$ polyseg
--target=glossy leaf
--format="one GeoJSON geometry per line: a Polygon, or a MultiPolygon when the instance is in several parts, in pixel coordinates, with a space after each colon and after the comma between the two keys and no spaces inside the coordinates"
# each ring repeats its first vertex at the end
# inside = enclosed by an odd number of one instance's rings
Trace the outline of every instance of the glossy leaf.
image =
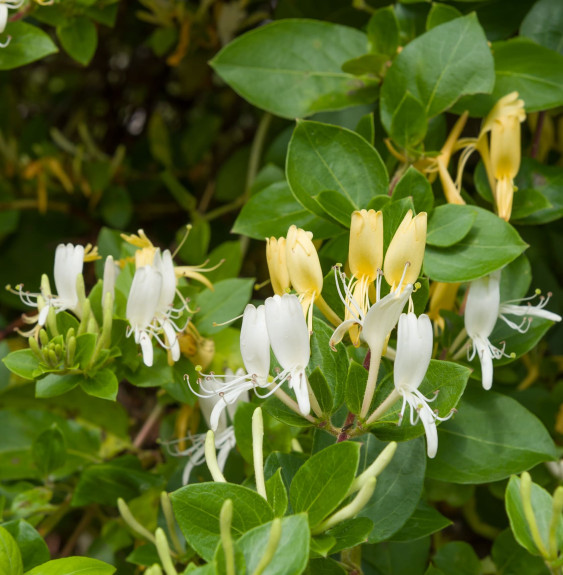
{"type": "Polygon", "coordinates": [[[76,61],[85,66],[89,64],[93,57],[97,48],[98,38],[96,25],[88,18],[83,16],[79,16],[68,20],[61,26],[57,27],[57,35],[65,51],[76,61]]]}
{"type": "Polygon", "coordinates": [[[27,572],[25,575],[111,575],[117,571],[115,567],[99,560],[85,557],[71,557],[67,558],[53,560],[43,564],[27,572]]]}
{"type": "Polygon", "coordinates": [[[344,62],[363,55],[367,48],[367,37],[360,31],[327,22],[285,19],[257,28],[241,36],[226,46],[211,62],[212,67],[236,92],[256,106],[277,115],[287,118],[304,117],[323,110],[335,110],[370,101],[370,96],[363,94],[366,83],[352,75],[342,72],[341,67],[344,62]]]}
{"type": "Polygon", "coordinates": [[[50,557],[50,553],[46,543],[43,538],[35,528],[29,523],[22,519],[6,522],[1,526],[11,534],[17,544],[22,556],[24,573],[36,566],[49,561],[50,557]]]}
{"type": "Polygon", "coordinates": [[[528,38],[547,48],[558,52],[563,55],[563,4],[555,0],[538,0],[532,7],[522,22],[520,28],[520,35],[528,38]]]}
{"type": "Polygon", "coordinates": [[[549,571],[544,562],[540,557],[532,555],[515,540],[510,529],[506,529],[497,536],[493,544],[491,555],[496,566],[503,575],[520,575],[525,572],[528,575],[549,575],[549,571]]]}
{"type": "Polygon", "coordinates": [[[390,127],[390,134],[393,140],[400,146],[404,148],[411,148],[417,145],[424,139],[427,129],[427,124],[426,111],[421,101],[408,91],[406,91],[403,97],[394,111],[392,117],[390,127]]]}
{"type": "Polygon", "coordinates": [[[393,190],[392,199],[394,201],[410,197],[417,213],[425,211],[429,213],[433,210],[434,198],[431,186],[426,178],[417,170],[411,166],[403,175],[393,190]]]}
{"type": "Polygon", "coordinates": [[[293,194],[304,207],[322,217],[325,212],[314,198],[326,190],[337,191],[357,209],[365,207],[373,196],[387,193],[388,178],[386,169],[377,151],[355,132],[336,126],[307,121],[302,121],[297,124],[288,148],[286,175],[293,194]]]}
{"type": "Polygon", "coordinates": [[[557,457],[554,444],[543,424],[530,412],[514,399],[494,392],[472,387],[467,389],[458,407],[458,412],[452,420],[443,423],[438,427],[439,447],[436,458],[428,462],[427,472],[428,476],[439,480],[457,483],[482,483],[499,480],[532,467],[543,461],[548,461],[557,457]]]}
{"type": "Polygon", "coordinates": [[[38,467],[42,475],[46,475],[63,466],[66,460],[66,446],[64,436],[58,427],[55,425],[50,428],[42,432],[34,441],[32,447],[32,453],[35,465],[38,467]]]}
{"type": "Polygon", "coordinates": [[[119,384],[118,380],[114,372],[110,368],[105,368],[98,371],[90,378],[84,378],[81,382],[82,389],[89,395],[112,401],[116,400],[119,384]]]}
{"type": "Polygon", "coordinates": [[[476,218],[476,214],[471,207],[467,206],[451,204],[445,204],[436,208],[432,213],[428,221],[427,240],[427,244],[439,247],[445,247],[453,245],[462,240],[470,231],[476,218]]]}
{"type": "Polygon", "coordinates": [[[452,521],[445,517],[434,508],[423,500],[420,500],[415,510],[398,532],[394,533],[391,537],[391,541],[406,541],[415,540],[427,536],[444,529],[453,523],[452,521]]]}
{"type": "Polygon", "coordinates": [[[0,571],[10,575],[23,575],[23,565],[21,553],[16,542],[12,536],[4,527],[0,526],[0,571]]]}
{"type": "Polygon", "coordinates": [[[379,54],[384,54],[388,56],[394,56],[399,45],[399,23],[395,14],[393,7],[389,6],[387,7],[378,9],[371,17],[367,26],[367,33],[371,52],[379,54]]]}
{"type": "Polygon", "coordinates": [[[281,475],[282,471],[279,467],[275,474],[270,477],[266,482],[266,491],[268,499],[268,502],[273,509],[276,517],[283,517],[287,509],[288,503],[288,495],[281,475]]]}
{"type": "Polygon", "coordinates": [[[0,50],[0,70],[8,70],[23,66],[59,51],[46,32],[37,27],[21,21],[9,22],[4,33],[12,37],[8,46],[0,50]]]}
{"type": "Polygon", "coordinates": [[[480,575],[482,572],[481,563],[472,546],[463,541],[452,541],[441,547],[438,550],[432,558],[432,564],[445,573],[455,572],[461,575],[480,575]]]}

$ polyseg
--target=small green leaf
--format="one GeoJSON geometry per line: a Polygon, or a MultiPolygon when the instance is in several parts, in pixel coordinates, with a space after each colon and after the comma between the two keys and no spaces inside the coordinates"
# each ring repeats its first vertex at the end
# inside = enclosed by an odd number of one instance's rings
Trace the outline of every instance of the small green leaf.
{"type": "Polygon", "coordinates": [[[98,38],[97,29],[95,24],[90,19],[83,16],[78,16],[65,21],[63,25],[57,27],[57,35],[65,51],[76,61],[85,66],[89,64],[93,57],[97,48],[98,38]]]}
{"type": "Polygon", "coordinates": [[[345,401],[350,412],[356,414],[360,413],[367,382],[368,371],[361,365],[354,361],[350,361],[346,382],[345,401]]]}
{"type": "Polygon", "coordinates": [[[248,531],[273,519],[273,511],[263,498],[255,492],[245,487],[236,484],[218,483],[213,482],[188,485],[174,492],[170,496],[177,521],[190,546],[207,561],[211,561],[220,538],[219,517],[222,505],[226,499],[232,499],[234,512],[231,527],[232,536],[236,539],[248,531]]]}
{"type": "Polygon", "coordinates": [[[273,509],[275,517],[283,517],[287,509],[288,503],[288,498],[285,486],[281,474],[283,470],[279,467],[275,474],[270,477],[266,482],[266,490],[268,502],[273,509]]]}
{"type": "Polygon", "coordinates": [[[333,405],[333,399],[332,394],[326,379],[320,368],[316,367],[309,375],[308,378],[310,386],[316,398],[323,413],[329,415],[332,413],[333,405]]]}
{"type": "Polygon", "coordinates": [[[374,120],[374,116],[373,112],[372,112],[362,117],[358,123],[355,131],[365,139],[372,147],[374,143],[375,133],[374,120]]]}
{"type": "Polygon", "coordinates": [[[113,370],[105,368],[98,371],[91,377],[85,377],[80,383],[82,389],[89,395],[112,401],[116,400],[119,384],[118,380],[113,370]]]}
{"type": "Polygon", "coordinates": [[[330,554],[332,555],[346,549],[350,549],[368,541],[368,536],[372,530],[373,524],[371,520],[366,517],[358,517],[344,521],[337,525],[326,533],[336,540],[335,544],[330,550],[330,554]]]}
{"type": "Polygon", "coordinates": [[[327,190],[329,191],[324,191],[314,198],[330,218],[348,229],[350,227],[351,213],[358,208],[351,203],[349,199],[338,192],[327,190]]]}
{"type": "Polygon", "coordinates": [[[58,396],[69,392],[83,382],[84,378],[84,374],[69,374],[65,375],[49,374],[36,381],[35,394],[37,398],[49,398],[58,396]]]}
{"type": "Polygon", "coordinates": [[[400,146],[404,148],[411,148],[417,145],[424,139],[427,129],[427,123],[426,112],[422,102],[415,97],[407,90],[403,97],[394,111],[392,117],[390,127],[390,134],[393,140],[400,146]]]}
{"type": "Polygon", "coordinates": [[[399,200],[405,198],[411,198],[417,213],[424,212],[431,212],[434,204],[434,198],[431,186],[427,179],[417,170],[411,166],[403,175],[393,190],[392,201],[399,200]]]}
{"type": "Polygon", "coordinates": [[[394,541],[406,541],[415,540],[427,536],[444,529],[453,523],[434,508],[423,500],[420,500],[414,512],[400,530],[390,538],[394,541]]]}
{"type": "Polygon", "coordinates": [[[445,204],[436,208],[430,216],[428,221],[427,244],[439,247],[446,247],[451,246],[461,241],[470,231],[476,218],[476,214],[471,207],[467,206],[451,204],[445,204]]]}
{"type": "Polygon", "coordinates": [[[297,513],[304,511],[308,512],[309,524],[313,527],[319,523],[328,515],[337,508],[347,495],[349,489],[354,479],[358,465],[360,445],[349,442],[341,442],[333,445],[313,455],[296,473],[291,484],[289,495],[293,511],[297,513]]]}
{"type": "Polygon", "coordinates": [[[22,556],[24,573],[37,566],[50,560],[50,552],[43,538],[33,526],[23,519],[18,519],[3,524],[3,526],[13,537],[17,544],[22,556]]]}
{"type": "Polygon", "coordinates": [[[25,575],[111,575],[117,571],[115,567],[99,560],[85,557],[71,557],[67,558],[59,559],[49,561],[27,572],[25,575]]]}
{"type": "Polygon", "coordinates": [[[482,572],[481,562],[473,549],[468,543],[461,541],[453,541],[439,548],[432,558],[432,562],[435,567],[446,573],[457,573],[461,575],[480,575],[482,572]]]}
{"type": "Polygon", "coordinates": [[[13,537],[5,528],[0,526],[0,572],[4,573],[7,575],[23,575],[23,564],[21,554],[17,544],[13,537]]]}
{"type": "Polygon", "coordinates": [[[97,341],[97,335],[93,333],[84,333],[76,338],[76,342],[75,365],[78,364],[82,370],[86,370],[89,366],[91,360],[94,353],[97,341]]]}
{"type": "Polygon", "coordinates": [[[494,562],[499,572],[505,575],[519,575],[523,573],[527,575],[550,575],[550,573],[541,557],[531,555],[528,551],[518,544],[509,527],[497,536],[493,544],[491,555],[494,562]]]}
{"type": "Polygon", "coordinates": [[[436,458],[428,461],[427,476],[440,480],[457,483],[484,483],[499,480],[532,467],[543,461],[548,461],[558,457],[553,441],[543,425],[534,415],[515,400],[507,396],[473,387],[469,387],[458,405],[458,412],[452,420],[443,423],[438,427],[439,446],[436,458]]]}
{"type": "Polygon", "coordinates": [[[39,368],[39,361],[31,349],[22,349],[10,353],[2,359],[3,362],[10,371],[22,378],[32,380],[34,379],[33,373],[39,368]]]}
{"type": "Polygon", "coordinates": [[[531,189],[518,190],[518,191],[514,196],[511,216],[511,220],[520,220],[529,216],[532,216],[540,211],[552,209],[554,207],[549,201],[539,190],[531,189]]]}
{"type": "Polygon", "coordinates": [[[65,438],[55,423],[52,427],[42,432],[35,440],[32,445],[32,452],[33,460],[43,476],[48,475],[65,464],[67,455],[65,438]]]}
{"type": "Polygon", "coordinates": [[[399,23],[392,6],[387,7],[376,10],[370,19],[367,26],[367,33],[370,46],[370,51],[377,54],[383,54],[390,57],[396,54],[399,43],[399,23]]]}
{"type": "Polygon", "coordinates": [[[4,33],[11,36],[11,42],[4,48],[0,49],[0,70],[9,70],[23,66],[59,51],[47,33],[37,27],[21,21],[15,22],[8,22],[4,33]]]}
{"type": "Polygon", "coordinates": [[[538,0],[532,7],[522,22],[520,28],[520,35],[528,38],[547,48],[558,52],[563,55],[563,4],[555,0],[538,0]]]}
{"type": "Polygon", "coordinates": [[[426,21],[426,29],[429,30],[438,26],[460,17],[462,17],[462,13],[457,9],[455,7],[439,3],[432,3],[432,5],[426,21]]]}

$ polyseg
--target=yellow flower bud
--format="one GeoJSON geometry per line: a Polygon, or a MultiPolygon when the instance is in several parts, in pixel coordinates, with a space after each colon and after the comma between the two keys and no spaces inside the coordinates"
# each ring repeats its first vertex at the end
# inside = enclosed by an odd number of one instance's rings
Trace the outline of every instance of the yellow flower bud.
{"type": "Polygon", "coordinates": [[[139,249],[135,252],[135,260],[136,268],[139,268],[152,265],[154,260],[154,256],[156,252],[156,248],[152,247],[147,247],[139,249]]]}
{"type": "Polygon", "coordinates": [[[281,296],[285,293],[289,292],[291,285],[286,260],[286,239],[282,237],[278,239],[272,237],[266,239],[266,258],[271,282],[274,293],[281,296]]]}
{"type": "Polygon", "coordinates": [[[440,310],[453,310],[454,308],[457,294],[460,284],[458,283],[454,283],[432,282],[430,289],[430,298],[428,316],[434,321],[435,325],[443,330],[445,325],[445,321],[440,315],[440,310]]]}
{"type": "Polygon", "coordinates": [[[368,282],[373,282],[377,276],[377,270],[381,268],[383,260],[383,219],[381,211],[376,212],[372,209],[368,211],[364,210],[353,212],[351,218],[349,253],[348,263],[351,272],[357,279],[366,278],[368,282]]]}
{"type": "Polygon", "coordinates": [[[317,252],[312,241],[313,234],[298,228],[293,224],[288,231],[286,242],[286,249],[287,267],[289,274],[289,278],[294,288],[300,296],[304,296],[315,297],[321,295],[323,284],[323,275],[317,252]]]}
{"type": "Polygon", "coordinates": [[[416,217],[412,218],[412,210],[409,210],[395,233],[387,250],[384,262],[384,275],[387,282],[394,289],[410,284],[414,284],[420,273],[425,249],[427,225],[427,212],[420,212],[416,217]]]}

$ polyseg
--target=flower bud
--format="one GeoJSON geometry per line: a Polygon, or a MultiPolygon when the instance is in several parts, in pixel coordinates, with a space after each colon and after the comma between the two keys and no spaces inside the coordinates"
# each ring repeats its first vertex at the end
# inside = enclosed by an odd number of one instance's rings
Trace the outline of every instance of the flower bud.
{"type": "Polygon", "coordinates": [[[387,282],[394,289],[400,286],[415,283],[420,273],[425,249],[427,225],[427,212],[421,212],[412,218],[412,210],[409,210],[395,233],[387,250],[384,263],[384,275],[387,282]]]}
{"type": "Polygon", "coordinates": [[[286,247],[287,267],[291,283],[299,295],[317,296],[321,294],[323,285],[323,275],[316,249],[312,242],[313,234],[298,228],[292,224],[288,231],[286,243],[286,247]]]}
{"type": "Polygon", "coordinates": [[[365,277],[371,282],[375,280],[377,275],[377,269],[381,268],[383,260],[383,219],[381,211],[376,212],[372,209],[370,210],[353,211],[351,218],[349,255],[348,262],[351,273],[357,278],[365,277]]]}
{"type": "Polygon", "coordinates": [[[286,258],[286,239],[282,237],[278,239],[274,237],[266,238],[266,256],[269,273],[273,290],[275,294],[280,296],[289,291],[291,286],[289,276],[286,258]]]}

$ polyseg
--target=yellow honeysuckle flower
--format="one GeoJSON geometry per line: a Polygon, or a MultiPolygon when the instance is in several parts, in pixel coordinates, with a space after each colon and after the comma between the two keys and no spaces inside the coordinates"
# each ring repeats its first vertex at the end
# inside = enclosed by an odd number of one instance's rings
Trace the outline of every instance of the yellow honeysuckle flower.
{"type": "Polygon", "coordinates": [[[122,233],[121,238],[128,243],[136,247],[141,248],[154,248],[154,246],[145,233],[143,229],[139,229],[137,234],[130,234],[130,235],[122,233]]]}
{"type": "Polygon", "coordinates": [[[384,262],[384,277],[393,290],[400,285],[414,284],[420,273],[425,249],[427,225],[427,212],[422,212],[413,218],[412,210],[409,210],[395,233],[387,250],[384,262]]]}
{"type": "Polygon", "coordinates": [[[455,305],[456,298],[460,285],[459,283],[432,282],[430,289],[430,298],[428,315],[436,327],[443,330],[445,326],[444,318],[440,314],[440,310],[453,310],[455,305]]]}
{"type": "Polygon", "coordinates": [[[280,296],[289,292],[291,285],[287,264],[286,251],[286,239],[283,237],[277,239],[274,237],[266,238],[266,258],[271,282],[274,293],[280,296]]]}

